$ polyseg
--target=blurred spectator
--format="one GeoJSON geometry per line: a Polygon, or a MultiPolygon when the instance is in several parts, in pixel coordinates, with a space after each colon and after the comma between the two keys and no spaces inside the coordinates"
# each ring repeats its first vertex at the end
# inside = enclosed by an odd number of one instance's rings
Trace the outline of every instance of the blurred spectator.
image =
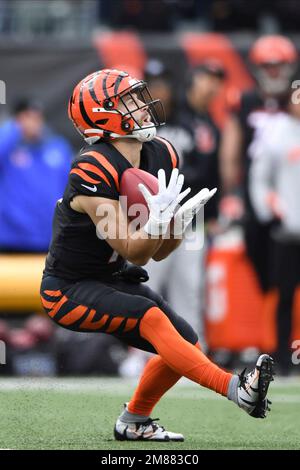
{"type": "Polygon", "coordinates": [[[254,209],[259,220],[265,224],[276,218],[277,224],[272,233],[275,242],[272,252],[272,266],[271,279],[279,290],[279,302],[277,310],[277,360],[281,373],[288,373],[291,367],[291,337],[293,308],[296,289],[300,287],[300,144],[300,104],[289,99],[287,113],[279,113],[271,119],[262,133],[258,136],[252,149],[253,162],[250,173],[250,194],[254,209]]]}
{"type": "MultiPolygon", "coordinates": [[[[219,185],[218,159],[219,141],[219,131],[209,114],[209,105],[220,89],[226,76],[222,65],[213,61],[209,61],[189,72],[185,101],[180,108],[172,125],[177,126],[177,134],[185,137],[185,146],[181,148],[182,170],[185,176],[185,185],[191,187],[191,195],[195,194],[205,187],[213,188],[219,185]]],[[[204,251],[202,247],[202,234],[196,233],[196,247],[191,251],[191,227],[185,239],[177,249],[167,259],[157,263],[151,261],[147,266],[150,277],[150,287],[157,291],[164,292],[174,310],[188,321],[199,335],[201,344],[205,344],[203,336],[203,328],[201,316],[202,305],[203,271],[204,251]]],[[[217,197],[215,196],[209,203],[205,212],[205,223],[217,217],[217,197]]],[[[168,123],[162,130],[164,136],[168,137],[168,123]]],[[[176,148],[177,141],[176,136],[173,142],[176,148]]]]}
{"type": "Polygon", "coordinates": [[[158,135],[172,142],[179,156],[180,164],[182,163],[182,155],[184,151],[187,152],[193,148],[193,140],[191,134],[182,125],[178,123],[178,91],[174,82],[173,82],[171,73],[160,59],[151,58],[147,64],[144,73],[144,79],[147,83],[151,94],[155,99],[160,99],[162,102],[164,107],[166,118],[166,125],[158,129],[158,135]]]}
{"type": "Polygon", "coordinates": [[[282,36],[265,36],[257,40],[250,51],[249,57],[252,65],[253,73],[257,81],[255,88],[242,94],[239,106],[233,110],[224,129],[221,147],[221,163],[222,183],[226,193],[241,192],[244,200],[246,214],[244,226],[247,251],[255,269],[262,289],[265,291],[269,288],[268,273],[270,242],[269,234],[273,221],[264,222],[258,221],[250,200],[248,182],[250,161],[249,150],[254,137],[264,128],[270,117],[285,107],[289,84],[297,64],[297,52],[290,40],[282,36]]]}
{"type": "MultiPolygon", "coordinates": [[[[183,164],[182,168],[185,178],[185,184],[191,188],[190,197],[196,194],[201,188],[206,187],[212,188],[219,187],[219,164],[218,157],[220,138],[220,133],[218,128],[211,116],[209,110],[211,103],[220,90],[224,82],[226,75],[222,64],[217,61],[211,60],[200,65],[189,73],[187,77],[187,85],[186,100],[178,116],[178,121],[189,133],[192,139],[193,145],[193,149],[187,149],[183,155],[183,164]]],[[[210,202],[205,209],[206,222],[209,218],[216,218],[218,197],[215,196],[210,202]]]]}
{"type": "Polygon", "coordinates": [[[63,137],[53,134],[46,124],[42,108],[39,104],[24,98],[16,103],[13,118],[3,123],[0,129],[0,185],[1,189],[0,212],[0,252],[46,252],[50,241],[51,233],[52,216],[56,201],[62,196],[64,190],[71,161],[72,154],[70,146],[63,137]]]}

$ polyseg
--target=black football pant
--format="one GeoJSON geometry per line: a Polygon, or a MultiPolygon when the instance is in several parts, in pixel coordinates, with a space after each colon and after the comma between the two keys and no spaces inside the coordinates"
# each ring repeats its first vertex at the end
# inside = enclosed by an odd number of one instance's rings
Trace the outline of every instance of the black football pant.
{"type": "Polygon", "coordinates": [[[146,351],[157,353],[150,343],[140,336],[139,325],[144,314],[153,307],[157,307],[162,310],[182,337],[189,342],[195,345],[198,341],[198,337],[192,328],[183,318],[176,314],[164,299],[142,283],[134,283],[123,280],[115,280],[106,282],[89,279],[77,281],[68,281],[52,276],[45,276],[42,281],[40,293],[43,306],[50,318],[59,325],[70,330],[82,332],[98,332],[111,334],[127,344],[146,351]]]}

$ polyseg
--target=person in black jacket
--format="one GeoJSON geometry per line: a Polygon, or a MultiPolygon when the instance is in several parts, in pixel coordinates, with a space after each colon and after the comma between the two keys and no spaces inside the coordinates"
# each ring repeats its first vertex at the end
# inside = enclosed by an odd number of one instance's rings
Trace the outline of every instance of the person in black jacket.
{"type": "MultiPolygon", "coordinates": [[[[220,135],[219,129],[210,115],[209,108],[213,99],[219,92],[224,83],[225,72],[221,64],[215,61],[208,61],[188,72],[187,87],[183,103],[177,107],[177,117],[173,117],[171,126],[167,123],[160,132],[163,137],[170,138],[179,151],[180,167],[185,177],[185,185],[191,188],[191,195],[197,194],[202,187],[219,187],[219,163],[218,158],[220,135]]],[[[163,260],[158,264],[151,260],[147,266],[150,277],[149,284],[152,289],[165,294],[175,311],[183,312],[184,317],[193,327],[200,337],[202,346],[205,344],[201,312],[203,308],[201,291],[203,290],[203,264],[204,256],[202,231],[193,232],[189,229],[185,240],[169,257],[163,260]]],[[[218,206],[218,191],[205,207],[205,222],[210,224],[217,218],[218,206]]]]}

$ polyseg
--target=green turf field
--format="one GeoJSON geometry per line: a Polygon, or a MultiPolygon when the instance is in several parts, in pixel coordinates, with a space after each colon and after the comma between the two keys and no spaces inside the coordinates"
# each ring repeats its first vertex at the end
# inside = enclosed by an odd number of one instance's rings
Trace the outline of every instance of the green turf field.
{"type": "Polygon", "coordinates": [[[273,409],[268,418],[264,420],[257,420],[249,417],[230,402],[214,393],[188,383],[179,384],[169,392],[156,408],[153,417],[160,417],[161,423],[171,430],[185,434],[185,443],[147,443],[117,442],[113,440],[112,429],[123,402],[127,401],[134,388],[134,383],[118,379],[92,378],[55,380],[39,379],[15,380],[1,378],[0,383],[0,448],[19,449],[168,449],[183,449],[187,450],[208,449],[300,449],[300,380],[284,381],[277,380],[277,384],[272,384],[270,397],[273,401],[273,409]]]}

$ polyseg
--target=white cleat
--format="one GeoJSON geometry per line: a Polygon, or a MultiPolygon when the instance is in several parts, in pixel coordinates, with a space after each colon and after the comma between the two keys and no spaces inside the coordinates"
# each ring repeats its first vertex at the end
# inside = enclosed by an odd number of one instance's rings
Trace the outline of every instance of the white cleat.
{"type": "Polygon", "coordinates": [[[155,441],[162,441],[166,442],[171,441],[184,441],[184,436],[181,434],[171,432],[164,429],[164,427],[159,425],[154,422],[157,421],[150,418],[146,422],[140,423],[125,423],[118,419],[115,426],[114,431],[114,436],[116,440],[123,441],[127,440],[134,441],[132,440],[155,441]]]}
{"type": "Polygon", "coordinates": [[[250,415],[256,418],[265,418],[270,408],[271,403],[267,398],[268,389],[270,382],[274,380],[273,376],[274,374],[274,362],[271,356],[267,354],[262,354],[257,360],[255,368],[245,376],[245,369],[239,377],[240,379],[240,383],[238,387],[238,405],[250,415]]]}
{"type": "Polygon", "coordinates": [[[157,424],[158,419],[154,419],[148,418],[145,422],[127,423],[123,422],[120,418],[118,418],[114,428],[114,436],[116,440],[123,441],[135,441],[139,440],[146,441],[157,441],[161,442],[178,441],[184,441],[184,437],[182,434],[166,431],[164,427],[157,424]]]}

